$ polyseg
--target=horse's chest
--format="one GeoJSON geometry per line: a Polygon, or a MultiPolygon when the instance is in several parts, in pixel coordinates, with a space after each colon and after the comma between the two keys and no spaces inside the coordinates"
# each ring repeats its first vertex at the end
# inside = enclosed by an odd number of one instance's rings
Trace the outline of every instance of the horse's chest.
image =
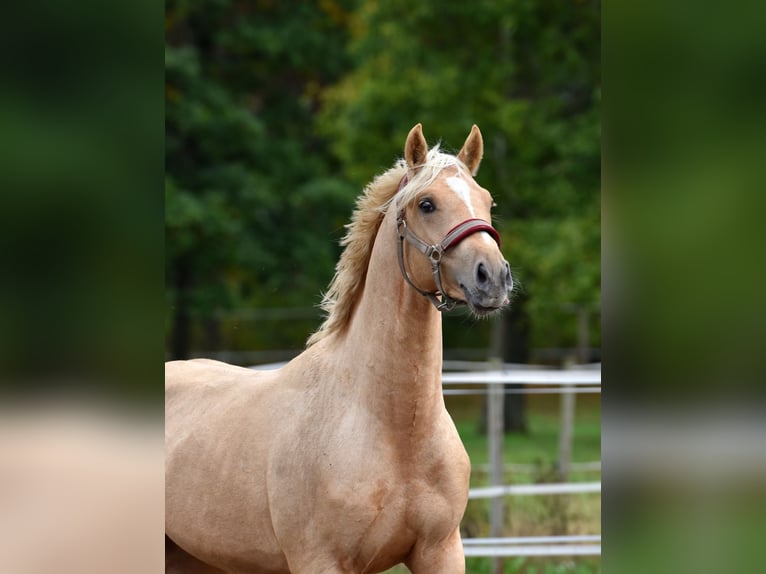
{"type": "Polygon", "coordinates": [[[275,474],[271,482],[278,491],[284,483],[276,478],[288,476],[300,478],[298,486],[282,492],[283,497],[273,494],[272,499],[286,501],[281,513],[273,512],[277,537],[285,541],[296,532],[302,533],[285,551],[322,555],[328,551],[338,563],[346,564],[349,570],[364,572],[379,571],[406,558],[418,541],[425,539],[438,543],[446,538],[457,528],[465,508],[468,486],[469,463],[462,445],[456,436],[455,441],[443,440],[443,435],[420,448],[400,449],[381,432],[367,434],[375,439],[360,445],[346,444],[339,448],[315,451],[315,457],[307,469],[274,466],[275,474]]]}
{"type": "Polygon", "coordinates": [[[467,500],[470,472],[470,462],[463,446],[458,437],[447,433],[446,437],[442,435],[439,440],[425,441],[410,448],[393,452],[383,463],[393,479],[393,483],[384,500],[397,514],[397,519],[416,532],[431,531],[445,528],[450,531],[458,525],[464,511],[467,500]],[[397,469],[392,474],[391,469],[397,469]]]}
{"type": "Polygon", "coordinates": [[[416,479],[406,482],[388,483],[384,481],[370,481],[371,488],[359,487],[354,494],[347,493],[330,527],[329,536],[341,563],[347,564],[351,570],[366,572],[380,571],[404,560],[420,539],[443,540],[458,526],[465,504],[463,500],[450,498],[441,487],[416,479]]]}
{"type": "Polygon", "coordinates": [[[352,487],[348,485],[338,485],[344,492],[335,492],[335,500],[341,499],[347,516],[366,517],[357,523],[364,534],[392,532],[408,533],[415,538],[420,537],[423,533],[434,534],[441,532],[446,536],[457,527],[464,511],[467,499],[469,463],[461,444],[461,450],[452,457],[431,453],[420,460],[414,457],[404,466],[399,459],[382,457],[377,464],[371,464],[369,473],[352,487]]]}

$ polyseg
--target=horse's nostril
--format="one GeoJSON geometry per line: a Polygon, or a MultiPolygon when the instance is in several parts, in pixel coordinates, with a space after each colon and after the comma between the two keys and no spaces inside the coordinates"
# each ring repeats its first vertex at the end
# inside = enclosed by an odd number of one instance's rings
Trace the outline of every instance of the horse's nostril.
{"type": "Polygon", "coordinates": [[[486,283],[488,279],[487,271],[483,263],[479,263],[476,275],[477,279],[477,283],[482,284],[486,283]]]}

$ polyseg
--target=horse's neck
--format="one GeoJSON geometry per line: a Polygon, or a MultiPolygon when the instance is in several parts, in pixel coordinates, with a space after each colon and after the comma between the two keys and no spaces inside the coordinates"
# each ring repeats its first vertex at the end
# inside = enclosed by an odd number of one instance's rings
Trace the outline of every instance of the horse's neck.
{"type": "Polygon", "coordinates": [[[344,341],[344,347],[355,365],[365,373],[354,383],[368,386],[359,390],[366,400],[393,425],[405,425],[410,431],[416,427],[426,426],[442,412],[444,406],[441,385],[442,351],[441,316],[427,299],[406,284],[398,267],[395,223],[390,212],[382,223],[373,250],[362,295],[344,341]]]}

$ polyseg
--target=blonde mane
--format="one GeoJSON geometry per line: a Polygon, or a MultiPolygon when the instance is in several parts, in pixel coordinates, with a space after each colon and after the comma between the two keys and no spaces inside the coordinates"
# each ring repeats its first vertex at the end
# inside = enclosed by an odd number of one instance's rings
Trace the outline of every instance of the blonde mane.
{"type": "Polygon", "coordinates": [[[355,304],[359,299],[364,286],[373,244],[382,220],[395,198],[397,207],[402,207],[413,201],[422,190],[430,186],[444,168],[453,167],[470,174],[470,170],[455,156],[440,152],[438,143],[428,152],[425,164],[409,171],[405,160],[399,159],[392,168],[374,178],[358,199],[350,223],[346,225],[347,232],[340,243],[344,250],[336,266],[336,272],[319,306],[326,314],[325,322],[308,339],[306,346],[310,346],[331,334],[342,331],[350,321],[355,304]],[[399,184],[406,173],[409,181],[397,195],[399,184]]]}

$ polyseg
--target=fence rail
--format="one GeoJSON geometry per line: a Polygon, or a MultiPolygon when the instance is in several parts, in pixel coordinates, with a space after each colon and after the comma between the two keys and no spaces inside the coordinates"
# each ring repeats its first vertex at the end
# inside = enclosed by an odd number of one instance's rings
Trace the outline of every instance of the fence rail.
{"type": "Polygon", "coordinates": [[[566,543],[570,543],[601,542],[601,535],[560,535],[558,536],[536,536],[522,537],[500,538],[472,538],[463,540],[464,546],[498,545],[503,544],[514,544],[521,545],[525,544],[566,543]]]}
{"type": "MultiPolygon", "coordinates": [[[[563,387],[541,388],[508,388],[500,390],[501,394],[522,394],[526,395],[539,394],[601,394],[601,386],[593,387],[563,387]]],[[[442,393],[446,396],[458,396],[485,395],[489,394],[488,389],[476,388],[478,389],[444,389],[442,393]]]]}
{"type": "Polygon", "coordinates": [[[601,544],[553,544],[537,545],[513,544],[513,538],[509,538],[507,543],[503,544],[483,545],[466,545],[464,539],[464,553],[466,557],[487,557],[542,556],[601,556],[601,544]]]}
{"type": "Polygon", "coordinates": [[[442,383],[447,385],[456,384],[476,384],[481,385],[504,384],[547,385],[573,386],[578,385],[601,385],[601,374],[600,370],[523,370],[503,371],[505,370],[483,371],[448,372],[442,373],[442,383]]]}
{"type": "Polygon", "coordinates": [[[468,557],[501,557],[524,556],[548,556],[601,555],[601,535],[563,535],[561,536],[513,537],[505,538],[475,538],[463,540],[464,554],[468,557]]]}
{"type": "Polygon", "coordinates": [[[601,482],[579,482],[575,483],[549,483],[513,485],[500,485],[484,487],[480,487],[469,489],[469,499],[477,499],[494,498],[511,495],[542,495],[565,494],[575,494],[601,492],[601,482]]]}

